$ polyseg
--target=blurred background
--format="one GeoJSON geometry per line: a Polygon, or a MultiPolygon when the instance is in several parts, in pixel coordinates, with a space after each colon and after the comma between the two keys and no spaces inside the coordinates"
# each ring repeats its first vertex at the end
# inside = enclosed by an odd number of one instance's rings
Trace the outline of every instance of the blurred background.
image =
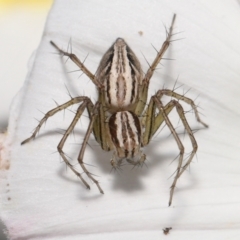
{"type": "Polygon", "coordinates": [[[13,98],[17,93],[23,84],[26,77],[28,61],[33,52],[37,49],[40,42],[46,19],[49,11],[52,4],[53,0],[0,0],[0,78],[0,131],[6,129],[8,122],[8,117],[10,105],[13,98]]]}
{"type": "MultiPolygon", "coordinates": [[[[5,131],[7,128],[10,105],[12,100],[23,84],[27,74],[28,68],[28,61],[34,51],[38,48],[44,28],[45,23],[47,16],[52,4],[53,0],[0,0],[0,132],[5,131]]],[[[6,239],[3,234],[3,223],[0,223],[0,240],[6,239]]]]}

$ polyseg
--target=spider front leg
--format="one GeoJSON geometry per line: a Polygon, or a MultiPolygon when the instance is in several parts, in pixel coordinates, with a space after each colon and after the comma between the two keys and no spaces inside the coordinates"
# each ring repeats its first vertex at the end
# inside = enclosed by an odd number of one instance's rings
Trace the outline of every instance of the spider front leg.
{"type": "Polygon", "coordinates": [[[174,14],[172,20],[171,25],[168,33],[166,29],[166,33],[167,35],[166,39],[162,45],[161,49],[158,52],[153,62],[147,71],[147,72],[143,81],[144,82],[148,84],[156,68],[170,44],[172,35],[173,28],[176,17],[176,14],[174,14]]]}
{"type": "Polygon", "coordinates": [[[95,75],[92,74],[87,68],[80,60],[75,54],[64,51],[57,46],[53,41],[50,41],[50,44],[58,50],[58,51],[61,55],[69,57],[83,72],[84,73],[88,76],[97,87],[100,88],[102,87],[102,84],[98,81],[96,80],[95,75]]]}
{"type": "Polygon", "coordinates": [[[172,40],[171,40],[174,23],[176,18],[176,14],[173,15],[173,16],[171,25],[168,32],[166,31],[166,35],[167,33],[166,39],[162,45],[155,58],[151,65],[150,64],[149,68],[146,73],[139,91],[140,93],[140,99],[135,111],[136,114],[139,115],[142,113],[146,103],[148,94],[148,89],[150,81],[158,65],[169,46],[172,40]]]}

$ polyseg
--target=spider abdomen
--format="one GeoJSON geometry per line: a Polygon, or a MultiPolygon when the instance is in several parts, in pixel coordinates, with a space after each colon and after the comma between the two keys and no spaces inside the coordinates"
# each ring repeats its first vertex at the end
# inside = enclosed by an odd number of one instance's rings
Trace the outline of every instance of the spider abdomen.
{"type": "Polygon", "coordinates": [[[110,117],[109,122],[109,130],[114,147],[115,145],[116,153],[118,158],[133,158],[137,155],[138,155],[140,150],[141,144],[141,140],[142,130],[141,130],[139,118],[133,112],[127,111],[122,111],[114,114],[110,117]]]}

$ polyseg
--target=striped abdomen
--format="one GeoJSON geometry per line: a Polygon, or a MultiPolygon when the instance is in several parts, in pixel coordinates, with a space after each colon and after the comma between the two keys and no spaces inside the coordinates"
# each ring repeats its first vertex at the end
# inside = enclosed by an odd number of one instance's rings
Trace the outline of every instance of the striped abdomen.
{"type": "Polygon", "coordinates": [[[141,128],[139,118],[133,112],[125,111],[121,111],[123,112],[118,112],[112,115],[109,120],[109,129],[112,141],[115,147],[118,158],[127,158],[131,159],[135,157],[137,155],[139,155],[141,144],[141,128]]]}

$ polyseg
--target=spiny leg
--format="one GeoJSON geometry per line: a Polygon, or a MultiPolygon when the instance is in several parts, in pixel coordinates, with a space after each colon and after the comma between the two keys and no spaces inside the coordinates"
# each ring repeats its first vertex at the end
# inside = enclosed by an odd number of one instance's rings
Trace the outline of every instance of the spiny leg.
{"type": "Polygon", "coordinates": [[[167,32],[167,36],[166,39],[162,45],[161,49],[160,49],[155,58],[153,62],[150,66],[145,75],[144,80],[143,78],[143,83],[140,87],[139,94],[140,92],[140,98],[136,108],[134,112],[138,115],[140,115],[142,112],[145,106],[147,100],[148,92],[148,87],[152,76],[164,54],[168,48],[171,42],[171,40],[173,28],[174,23],[176,18],[176,14],[173,15],[173,16],[171,25],[169,29],[169,32],[167,32]]]}
{"type": "Polygon", "coordinates": [[[100,88],[102,87],[102,84],[96,80],[95,75],[92,74],[85,66],[75,54],[64,51],[57,46],[53,41],[50,41],[51,45],[55,47],[59,52],[61,54],[64,56],[66,56],[70,58],[83,72],[84,73],[88,76],[97,87],[100,88]]]}
{"type": "MultiPolygon", "coordinates": [[[[156,104],[154,101],[150,101],[149,105],[148,106],[143,114],[142,122],[142,126],[144,126],[146,130],[143,139],[143,146],[147,145],[164,120],[163,116],[162,115],[160,111],[155,117],[156,108],[156,104]]],[[[172,90],[166,89],[162,89],[164,90],[160,90],[156,93],[157,99],[161,99],[163,95],[164,95],[176,98],[176,99],[181,100],[190,105],[194,111],[196,119],[199,122],[205,127],[209,126],[203,122],[200,118],[197,108],[193,100],[177,93],[172,90]]],[[[167,115],[168,115],[174,106],[173,106],[170,101],[165,107],[164,105],[164,110],[167,115]]]]}
{"type": "MultiPolygon", "coordinates": [[[[177,181],[182,174],[190,164],[193,158],[197,151],[198,146],[196,141],[193,135],[193,133],[186,119],[185,114],[183,108],[179,102],[175,100],[171,100],[168,104],[170,108],[176,107],[177,112],[189,136],[193,149],[187,161],[182,168],[182,162],[183,160],[181,156],[181,152],[180,150],[179,162],[175,177],[173,182],[171,186],[170,197],[169,202],[169,206],[171,205],[174,191],[177,181]]],[[[155,96],[155,101],[164,118],[164,119],[168,126],[170,126],[168,122],[165,120],[169,120],[166,113],[164,111],[163,106],[160,100],[155,96]]],[[[179,140],[181,144],[183,152],[184,154],[184,148],[173,126],[170,129],[173,134],[174,131],[174,137],[178,144],[179,146],[179,140]]]]}
{"type": "MultiPolygon", "coordinates": [[[[164,119],[176,141],[177,144],[180,151],[179,156],[178,166],[177,168],[175,177],[173,182],[171,186],[170,197],[169,202],[169,206],[171,205],[174,191],[177,181],[179,177],[182,173],[181,169],[182,167],[184,152],[184,147],[178,135],[168,117],[168,116],[164,110],[164,107],[162,103],[158,98],[156,95],[154,96],[153,96],[151,100],[153,100],[156,104],[157,107],[161,113],[164,119]]],[[[188,124],[184,115],[184,110],[182,114],[181,112],[180,119],[181,119],[187,131],[189,127],[190,131],[191,133],[191,130],[188,124]],[[185,125],[186,123],[188,127],[187,129],[185,125]]],[[[170,104],[177,106],[178,106],[178,103],[181,106],[177,101],[173,100],[171,100],[170,104]]],[[[192,158],[197,151],[195,151],[193,155],[191,153],[192,158]]],[[[191,159],[189,163],[186,167],[189,165],[192,159],[191,159]]],[[[190,138],[192,142],[192,138],[190,136],[190,138]]],[[[193,138],[195,141],[194,137],[193,138]]]]}
{"type": "MultiPolygon", "coordinates": [[[[65,142],[67,139],[69,135],[73,130],[81,116],[87,105],[88,110],[92,109],[93,104],[92,103],[89,99],[87,99],[83,101],[83,102],[78,108],[75,116],[73,120],[68,128],[64,134],[60,142],[59,143],[57,148],[59,153],[67,165],[82,181],[89,190],[90,188],[90,187],[86,181],[83,178],[80,173],[75,170],[73,166],[68,160],[65,155],[63,151],[63,149],[65,142]]],[[[89,115],[91,118],[91,113],[89,115]]]]}
{"type": "Polygon", "coordinates": [[[193,133],[185,117],[185,114],[183,109],[181,105],[178,101],[174,100],[171,101],[171,102],[176,108],[179,116],[189,136],[190,140],[192,144],[193,149],[187,161],[181,169],[181,172],[177,171],[176,175],[171,187],[170,197],[169,206],[171,205],[173,194],[177,181],[181,175],[186,169],[190,164],[193,158],[197,151],[198,146],[193,134],[193,133]]]}
{"type": "Polygon", "coordinates": [[[87,97],[77,97],[73,98],[69,101],[53,109],[46,113],[44,117],[42,118],[32,135],[21,143],[22,146],[24,144],[35,138],[36,135],[40,129],[44,122],[46,122],[48,118],[52,116],[58,112],[69,107],[70,106],[74,104],[79,103],[87,99],[89,100],[89,98],[87,97]]]}
{"type": "Polygon", "coordinates": [[[98,114],[99,103],[97,102],[93,110],[89,125],[83,141],[83,143],[78,157],[78,161],[81,166],[83,170],[86,174],[97,186],[100,192],[101,193],[103,194],[104,193],[99,184],[99,183],[91,174],[86,168],[84,164],[83,159],[85,151],[90,135],[93,130],[93,126],[96,118],[97,118],[98,114]]]}
{"type": "Polygon", "coordinates": [[[193,109],[195,114],[196,120],[200,123],[205,127],[207,128],[209,126],[203,122],[200,118],[197,108],[197,107],[192,99],[188,98],[183,95],[181,95],[177,93],[172,90],[166,89],[162,89],[164,90],[159,90],[156,95],[159,99],[161,99],[163,95],[164,95],[176,98],[176,99],[181,100],[190,105],[191,105],[192,109],[193,109]]]}
{"type": "Polygon", "coordinates": [[[147,71],[147,72],[143,81],[145,83],[148,85],[151,78],[156,68],[170,44],[171,40],[171,39],[173,28],[174,23],[176,18],[176,14],[174,14],[172,20],[171,26],[170,26],[168,34],[167,32],[167,37],[162,46],[160,50],[155,58],[153,62],[147,71]]]}
{"type": "Polygon", "coordinates": [[[178,176],[178,179],[187,168],[190,164],[193,158],[197,151],[198,147],[196,140],[194,137],[193,132],[189,125],[185,116],[185,113],[183,108],[179,102],[175,100],[172,100],[173,106],[174,104],[176,108],[179,116],[186,130],[192,144],[192,147],[193,149],[187,161],[182,168],[178,176]]]}

